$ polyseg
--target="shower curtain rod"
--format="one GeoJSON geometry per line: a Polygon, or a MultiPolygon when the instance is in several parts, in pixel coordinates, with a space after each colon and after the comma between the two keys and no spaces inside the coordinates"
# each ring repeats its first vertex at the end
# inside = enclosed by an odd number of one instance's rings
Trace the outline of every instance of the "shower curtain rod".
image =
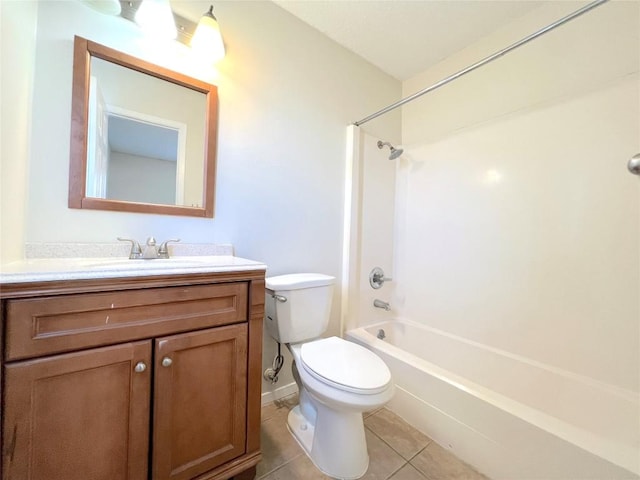
{"type": "Polygon", "coordinates": [[[526,37],[499,51],[441,80],[436,83],[417,92],[388,106],[352,124],[356,126],[359,126],[411,101],[421,96],[449,83],[454,80],[502,56],[540,36],[605,3],[610,0],[596,0],[566,16],[526,37]]]}

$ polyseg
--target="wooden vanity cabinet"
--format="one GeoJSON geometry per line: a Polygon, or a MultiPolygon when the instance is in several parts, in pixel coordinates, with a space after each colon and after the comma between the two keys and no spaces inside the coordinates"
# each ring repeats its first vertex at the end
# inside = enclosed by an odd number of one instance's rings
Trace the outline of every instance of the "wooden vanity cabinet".
{"type": "Polygon", "coordinates": [[[148,429],[150,384],[148,375],[133,373],[136,361],[151,361],[151,351],[147,342],[120,345],[13,363],[5,367],[5,399],[3,417],[3,474],[5,479],[144,479],[147,473],[148,429]]]}
{"type": "Polygon", "coordinates": [[[194,478],[199,474],[211,470],[244,453],[246,436],[246,402],[247,380],[246,370],[247,348],[247,329],[245,324],[235,325],[176,335],[155,340],[155,374],[154,378],[153,465],[154,478],[162,479],[183,480],[194,478]]]}
{"type": "Polygon", "coordinates": [[[2,302],[2,480],[220,480],[230,478],[252,478],[259,456],[262,320],[264,305],[264,270],[246,272],[148,277],[4,285],[0,291],[2,302]]]}

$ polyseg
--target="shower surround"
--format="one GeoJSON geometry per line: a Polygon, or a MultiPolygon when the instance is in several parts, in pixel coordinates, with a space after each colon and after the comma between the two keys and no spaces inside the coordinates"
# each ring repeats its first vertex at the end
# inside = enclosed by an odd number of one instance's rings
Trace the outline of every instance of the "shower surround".
{"type": "MultiPolygon", "coordinates": [[[[557,418],[557,407],[580,409],[584,418],[598,418],[602,428],[592,430],[572,417],[561,419],[582,438],[593,436],[591,445],[605,445],[607,438],[619,439],[625,461],[586,448],[584,443],[543,428],[553,443],[561,439],[571,445],[549,467],[574,478],[588,478],[575,451],[599,457],[609,478],[638,478],[640,459],[638,408],[640,367],[640,195],[638,179],[627,171],[626,161],[640,150],[640,68],[640,3],[612,1],[502,59],[403,107],[402,155],[392,162],[375,147],[378,140],[351,126],[353,158],[350,213],[344,271],[349,297],[343,303],[343,326],[350,339],[354,330],[388,320],[407,319],[438,335],[422,347],[436,366],[442,366],[446,338],[455,338],[486,351],[505,352],[500,369],[483,355],[473,365],[489,383],[462,376],[500,395],[497,384],[535,384],[535,393],[546,401],[534,407],[541,417],[557,418]],[[573,378],[625,400],[628,409],[608,408],[592,394],[578,395],[573,378]],[[376,292],[368,286],[368,272],[379,265],[395,280],[376,292]],[[520,369],[521,361],[562,375],[553,376],[520,369]],[[391,303],[391,313],[372,307],[374,297],[391,303]],[[627,410],[626,422],[617,417],[627,410]]],[[[437,405],[437,413],[452,421],[425,431],[472,465],[484,442],[521,449],[511,457],[533,460],[545,452],[514,438],[494,436],[489,429],[474,438],[461,435],[456,426],[467,425],[460,411],[438,403],[436,388],[420,388],[421,377],[414,377],[415,388],[391,403],[393,411],[411,422],[429,414],[418,409],[419,403],[437,405]]],[[[403,84],[407,95],[567,14],[575,5],[557,2],[547,4],[403,84]]],[[[512,467],[510,478],[527,478],[527,471],[508,464],[509,455],[487,456],[482,471],[495,476],[512,467]]],[[[452,374],[465,363],[465,355],[449,360],[452,374]]],[[[496,417],[490,422],[493,430],[510,430],[496,417]]],[[[463,403],[478,399],[460,387],[463,403]]],[[[406,367],[398,367],[398,377],[407,382],[406,367]]],[[[525,414],[516,420],[532,426],[531,417],[525,414]]]]}

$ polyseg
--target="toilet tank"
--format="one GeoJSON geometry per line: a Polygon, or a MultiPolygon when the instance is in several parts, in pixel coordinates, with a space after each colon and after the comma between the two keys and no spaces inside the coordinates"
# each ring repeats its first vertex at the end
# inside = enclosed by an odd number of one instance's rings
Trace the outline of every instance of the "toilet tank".
{"type": "Polygon", "coordinates": [[[280,343],[296,343],[318,337],[325,332],[328,326],[335,278],[327,275],[310,273],[299,273],[270,277],[266,278],[265,305],[265,326],[268,334],[280,343]]]}

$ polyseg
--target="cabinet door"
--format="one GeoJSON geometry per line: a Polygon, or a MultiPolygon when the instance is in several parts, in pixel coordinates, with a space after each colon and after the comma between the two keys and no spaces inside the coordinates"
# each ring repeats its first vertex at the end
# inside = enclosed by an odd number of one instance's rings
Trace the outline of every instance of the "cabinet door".
{"type": "Polygon", "coordinates": [[[245,450],[246,432],[247,324],[238,324],[156,339],[155,372],[152,479],[157,480],[184,480],[193,478],[243,454],[245,450]]]}
{"type": "Polygon", "coordinates": [[[147,478],[149,415],[151,342],[147,341],[93,349],[80,352],[9,364],[5,365],[5,412],[3,422],[3,478],[15,480],[112,480],[116,479],[143,480],[147,478]]]}

